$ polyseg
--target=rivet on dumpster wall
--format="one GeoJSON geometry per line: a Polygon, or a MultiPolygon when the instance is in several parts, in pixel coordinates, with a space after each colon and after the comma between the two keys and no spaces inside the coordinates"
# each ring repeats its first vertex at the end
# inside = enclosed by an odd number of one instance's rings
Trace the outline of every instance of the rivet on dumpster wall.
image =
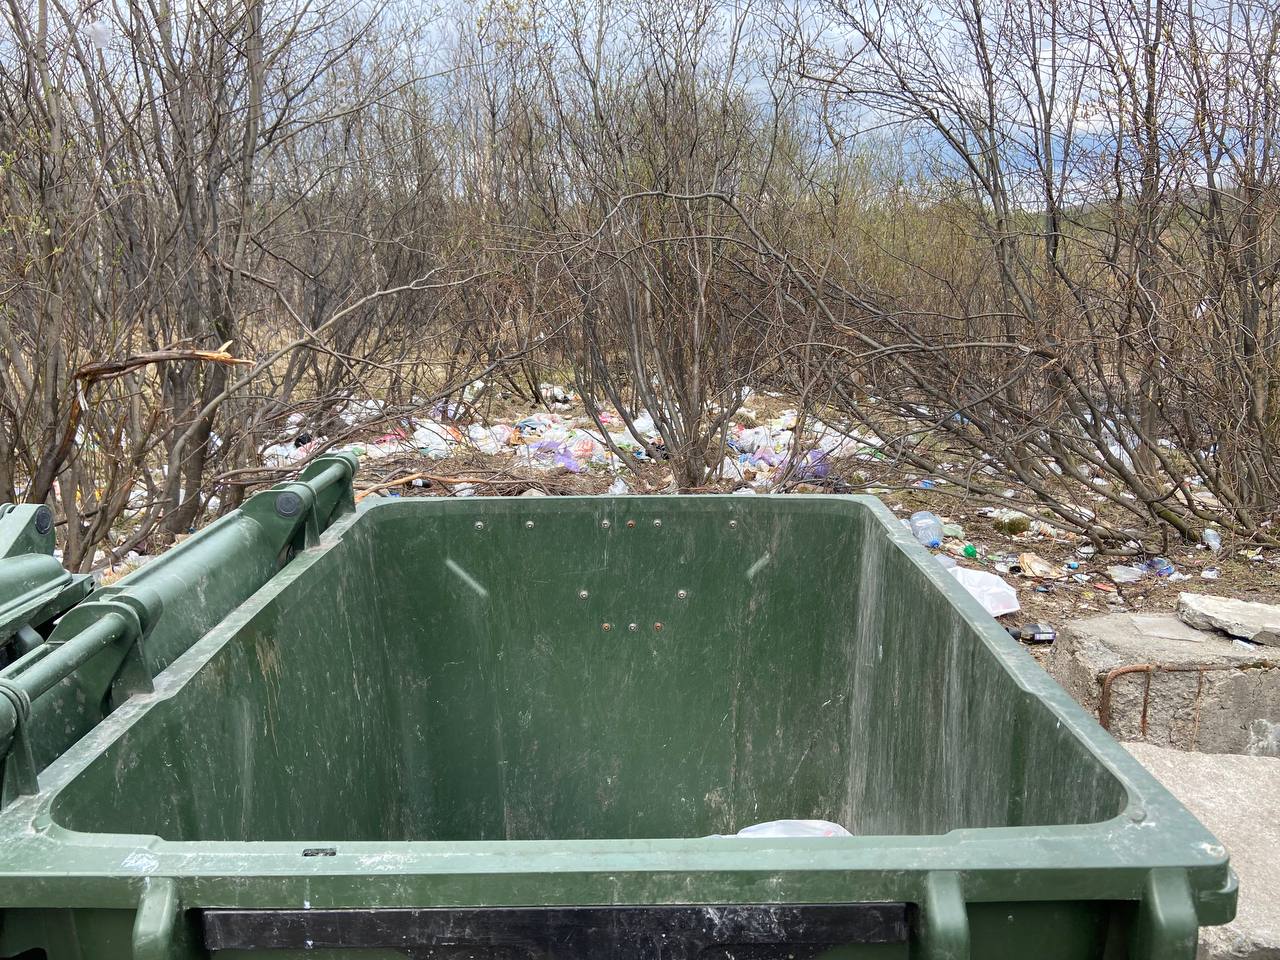
{"type": "Polygon", "coordinates": [[[655,528],[659,528],[662,526],[662,522],[660,519],[656,519],[652,522],[655,528]]]}
{"type": "Polygon", "coordinates": [[[533,529],[535,526],[534,520],[525,520],[525,529],[533,529]]]}
{"type": "Polygon", "coordinates": [[[729,527],[732,529],[736,529],[738,525],[738,520],[731,520],[729,523],[729,527]]]}
{"type": "Polygon", "coordinates": [[[483,530],[485,527],[485,523],[482,521],[476,521],[474,524],[474,528],[477,530],[483,530]]]}
{"type": "Polygon", "coordinates": [[[611,520],[605,519],[601,521],[601,527],[607,529],[611,526],[611,520]]]}
{"type": "Polygon", "coordinates": [[[656,631],[661,631],[664,626],[662,622],[655,622],[652,628],[656,631]]]}
{"type": "Polygon", "coordinates": [[[628,630],[631,632],[637,632],[639,628],[638,627],[638,623],[633,622],[628,625],[628,630]]]}
{"type": "Polygon", "coordinates": [[[602,623],[602,628],[606,633],[612,629],[612,624],[608,622],[602,623]]]}
{"type": "Polygon", "coordinates": [[[578,595],[579,599],[586,600],[589,596],[589,592],[584,589],[579,591],[578,595]]]}
{"type": "Polygon", "coordinates": [[[686,590],[682,589],[677,591],[677,598],[682,600],[687,598],[688,594],[686,590]]]}
{"type": "Polygon", "coordinates": [[[636,525],[636,521],[632,519],[626,520],[626,526],[629,528],[634,528],[636,525]]]}

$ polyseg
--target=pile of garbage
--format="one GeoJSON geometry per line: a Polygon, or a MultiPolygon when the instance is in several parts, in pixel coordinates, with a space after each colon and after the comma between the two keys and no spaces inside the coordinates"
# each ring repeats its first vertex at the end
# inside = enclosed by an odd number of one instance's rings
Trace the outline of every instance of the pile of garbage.
{"type": "MultiPolygon", "coordinates": [[[[613,409],[600,410],[599,423],[584,415],[571,416],[577,397],[561,386],[542,384],[546,409],[512,421],[487,423],[468,417],[465,405],[437,405],[430,415],[406,420],[368,440],[341,447],[373,460],[410,453],[441,460],[470,450],[491,455],[510,454],[512,466],[535,470],[566,470],[574,474],[595,469],[615,473],[626,470],[625,458],[641,462],[665,459],[665,443],[652,418],[647,412],[625,418],[613,409]]],[[[710,474],[756,488],[770,488],[783,479],[817,482],[830,477],[832,457],[877,458],[879,441],[875,437],[844,429],[810,418],[797,439],[798,411],[788,410],[762,424],[756,422],[756,412],[745,406],[725,429],[723,461],[710,474]]],[[[301,415],[287,420],[284,436],[260,451],[265,466],[287,466],[313,455],[319,442],[308,430],[301,415]]],[[[346,424],[386,421],[385,407],[377,400],[350,403],[339,417],[346,424]]]]}

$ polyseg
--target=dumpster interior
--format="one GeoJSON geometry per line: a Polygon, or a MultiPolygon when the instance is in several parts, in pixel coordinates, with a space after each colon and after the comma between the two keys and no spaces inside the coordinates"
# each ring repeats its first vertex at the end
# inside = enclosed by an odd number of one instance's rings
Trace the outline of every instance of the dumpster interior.
{"type": "Polygon", "coordinates": [[[154,834],[169,840],[381,841],[700,837],[778,817],[836,820],[856,835],[935,834],[959,828],[1095,822],[1117,815],[1125,802],[1124,789],[1048,706],[1016,681],[1005,663],[1024,654],[991,623],[984,633],[953,604],[892,526],[898,521],[869,501],[812,497],[688,498],[384,501],[335,529],[269,585],[270,599],[211,633],[167,670],[178,681],[58,794],[56,822],[75,831],[154,834]]]}

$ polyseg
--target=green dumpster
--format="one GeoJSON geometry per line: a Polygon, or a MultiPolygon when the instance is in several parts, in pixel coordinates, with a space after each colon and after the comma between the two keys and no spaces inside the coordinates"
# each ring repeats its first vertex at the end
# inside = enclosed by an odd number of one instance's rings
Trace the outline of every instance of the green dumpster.
{"type": "Polygon", "coordinates": [[[80,595],[38,556],[49,544],[33,537],[16,559],[58,583],[22,581],[28,620],[1,633],[0,959],[38,960],[508,958],[986,958],[1191,960],[1199,928],[1233,916],[1236,886],[1223,847],[1028,658],[874,498],[838,496],[413,499],[352,500],[353,458],[323,458],[113,586],[80,595]],[[853,837],[731,837],[743,826],[786,817],[838,821],[853,837]]]}

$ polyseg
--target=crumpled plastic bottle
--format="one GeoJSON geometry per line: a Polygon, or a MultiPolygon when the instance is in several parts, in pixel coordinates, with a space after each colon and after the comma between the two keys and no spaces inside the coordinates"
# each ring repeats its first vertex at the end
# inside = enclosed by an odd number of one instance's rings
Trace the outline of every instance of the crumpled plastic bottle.
{"type": "Polygon", "coordinates": [[[917,541],[926,547],[935,548],[941,545],[943,534],[943,525],[941,520],[933,513],[929,511],[918,511],[910,516],[909,526],[913,535],[917,541]]]}

